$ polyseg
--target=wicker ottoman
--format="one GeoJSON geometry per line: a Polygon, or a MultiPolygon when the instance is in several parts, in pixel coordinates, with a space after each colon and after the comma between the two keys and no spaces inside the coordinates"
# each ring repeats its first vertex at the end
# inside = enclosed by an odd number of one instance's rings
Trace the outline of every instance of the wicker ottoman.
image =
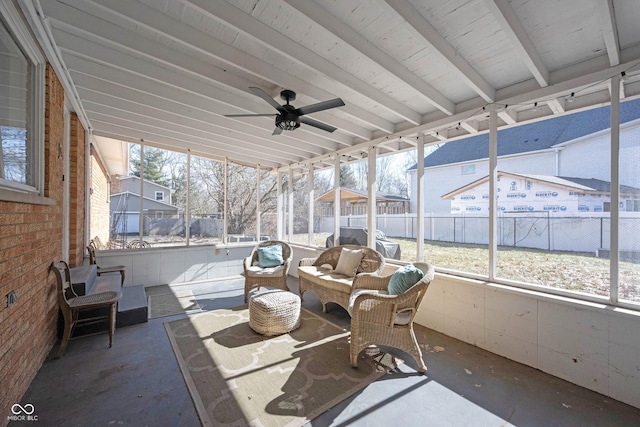
{"type": "Polygon", "coordinates": [[[301,302],[299,296],[291,292],[280,290],[271,290],[252,296],[249,301],[249,326],[257,333],[267,336],[272,336],[287,333],[298,328],[300,324],[300,312],[301,302]]]}

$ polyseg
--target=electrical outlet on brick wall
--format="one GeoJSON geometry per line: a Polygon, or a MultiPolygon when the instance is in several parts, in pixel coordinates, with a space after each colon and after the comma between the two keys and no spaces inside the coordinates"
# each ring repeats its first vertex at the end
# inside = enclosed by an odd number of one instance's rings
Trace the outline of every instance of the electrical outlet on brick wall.
{"type": "Polygon", "coordinates": [[[8,307],[16,302],[18,298],[17,293],[15,290],[13,290],[6,295],[7,301],[7,307],[8,307]]]}

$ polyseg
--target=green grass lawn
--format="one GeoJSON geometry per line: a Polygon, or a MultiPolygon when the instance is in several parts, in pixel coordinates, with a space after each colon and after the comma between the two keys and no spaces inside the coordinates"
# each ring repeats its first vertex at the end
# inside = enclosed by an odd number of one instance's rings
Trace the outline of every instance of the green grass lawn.
{"type": "MultiPolygon", "coordinates": [[[[497,277],[505,279],[602,296],[609,296],[610,275],[608,259],[598,258],[589,253],[551,252],[534,249],[500,247],[498,251],[497,268],[497,277]]],[[[438,267],[488,276],[488,248],[480,245],[458,244],[442,242],[426,242],[424,249],[424,260],[438,267]]],[[[620,299],[640,302],[640,265],[627,262],[620,262],[619,273],[620,277],[619,294],[620,299]]],[[[401,246],[401,260],[408,262],[416,261],[416,240],[397,238],[388,238],[401,246]]],[[[316,246],[324,247],[326,239],[331,233],[319,233],[314,235],[314,242],[316,246]]],[[[307,235],[294,235],[294,243],[307,244],[307,235]]]]}

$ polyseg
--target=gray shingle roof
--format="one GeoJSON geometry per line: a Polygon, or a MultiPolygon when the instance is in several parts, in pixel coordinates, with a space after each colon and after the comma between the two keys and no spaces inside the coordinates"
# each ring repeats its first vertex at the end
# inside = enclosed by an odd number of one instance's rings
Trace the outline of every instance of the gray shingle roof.
{"type": "MultiPolygon", "coordinates": [[[[610,182],[592,178],[559,177],[561,178],[575,183],[584,186],[588,187],[596,191],[606,192],[610,192],[610,182]]],[[[625,185],[620,185],[620,192],[630,194],[640,194],[640,189],[638,188],[625,185]]]]}
{"type": "MultiPolygon", "coordinates": [[[[610,107],[608,106],[577,113],[570,114],[551,119],[514,127],[498,131],[498,156],[548,149],[556,145],[610,128],[610,107]]],[[[488,158],[489,150],[489,134],[485,133],[467,138],[449,142],[424,158],[424,167],[436,166],[488,158]]],[[[640,118],[640,99],[621,103],[620,114],[620,122],[624,123],[640,118]]],[[[417,164],[408,169],[416,170],[417,164]]]]}

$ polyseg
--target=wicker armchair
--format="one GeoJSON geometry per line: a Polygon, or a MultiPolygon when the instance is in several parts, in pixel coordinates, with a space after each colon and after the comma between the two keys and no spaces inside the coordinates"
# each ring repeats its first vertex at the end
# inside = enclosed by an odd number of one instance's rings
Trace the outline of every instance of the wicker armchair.
{"type": "Polygon", "coordinates": [[[113,266],[107,267],[103,267],[97,266],[96,254],[95,249],[93,245],[89,245],[87,248],[89,256],[89,261],[90,265],[96,265],[97,268],[97,275],[119,272],[121,276],[121,286],[125,286],[124,285],[126,270],[126,266],[122,265],[113,266]]]}
{"type": "Polygon", "coordinates": [[[109,321],[109,347],[112,346],[113,337],[115,329],[117,305],[122,295],[117,291],[110,291],[78,296],[74,291],[70,282],[70,272],[68,264],[64,261],[51,263],[50,270],[54,271],[57,281],[58,303],[64,319],[64,330],[60,347],[57,356],[60,357],[64,352],[73,332],[74,327],[79,324],[88,324],[102,322],[107,318],[109,321]],[[92,310],[90,317],[80,317],[81,310],[92,310]],[[99,312],[98,308],[108,308],[109,314],[104,316],[99,312]]]}
{"type": "Polygon", "coordinates": [[[244,274],[245,278],[244,297],[244,302],[247,302],[249,293],[252,289],[259,288],[264,286],[288,291],[289,289],[286,283],[288,273],[292,258],[292,249],[286,242],[271,240],[261,242],[253,249],[249,257],[245,258],[244,263],[244,274]],[[280,245],[282,248],[282,257],[284,261],[283,265],[275,267],[261,268],[257,265],[258,261],[258,249],[274,245],[280,245]]]}
{"type": "Polygon", "coordinates": [[[353,245],[342,245],[330,248],[321,253],[317,258],[304,258],[300,260],[298,269],[299,281],[299,291],[301,298],[307,290],[313,291],[321,301],[323,308],[323,312],[326,312],[326,306],[327,302],[333,302],[341,306],[347,311],[349,300],[354,284],[359,280],[359,276],[363,273],[370,273],[379,274],[385,266],[385,259],[380,253],[369,247],[353,245]],[[324,270],[322,265],[331,265],[332,271],[336,269],[342,249],[363,250],[364,255],[356,271],[356,276],[352,278],[324,270]]]}
{"type": "Polygon", "coordinates": [[[434,269],[432,265],[424,263],[413,263],[416,267],[423,271],[424,277],[410,288],[400,295],[387,295],[387,289],[391,276],[363,275],[358,282],[354,284],[354,288],[349,307],[349,311],[352,317],[351,324],[350,362],[353,367],[357,367],[359,352],[371,345],[383,345],[404,350],[415,358],[420,372],[425,373],[427,368],[422,358],[422,354],[416,339],[413,327],[414,318],[422,300],[434,276],[434,269]]]}

